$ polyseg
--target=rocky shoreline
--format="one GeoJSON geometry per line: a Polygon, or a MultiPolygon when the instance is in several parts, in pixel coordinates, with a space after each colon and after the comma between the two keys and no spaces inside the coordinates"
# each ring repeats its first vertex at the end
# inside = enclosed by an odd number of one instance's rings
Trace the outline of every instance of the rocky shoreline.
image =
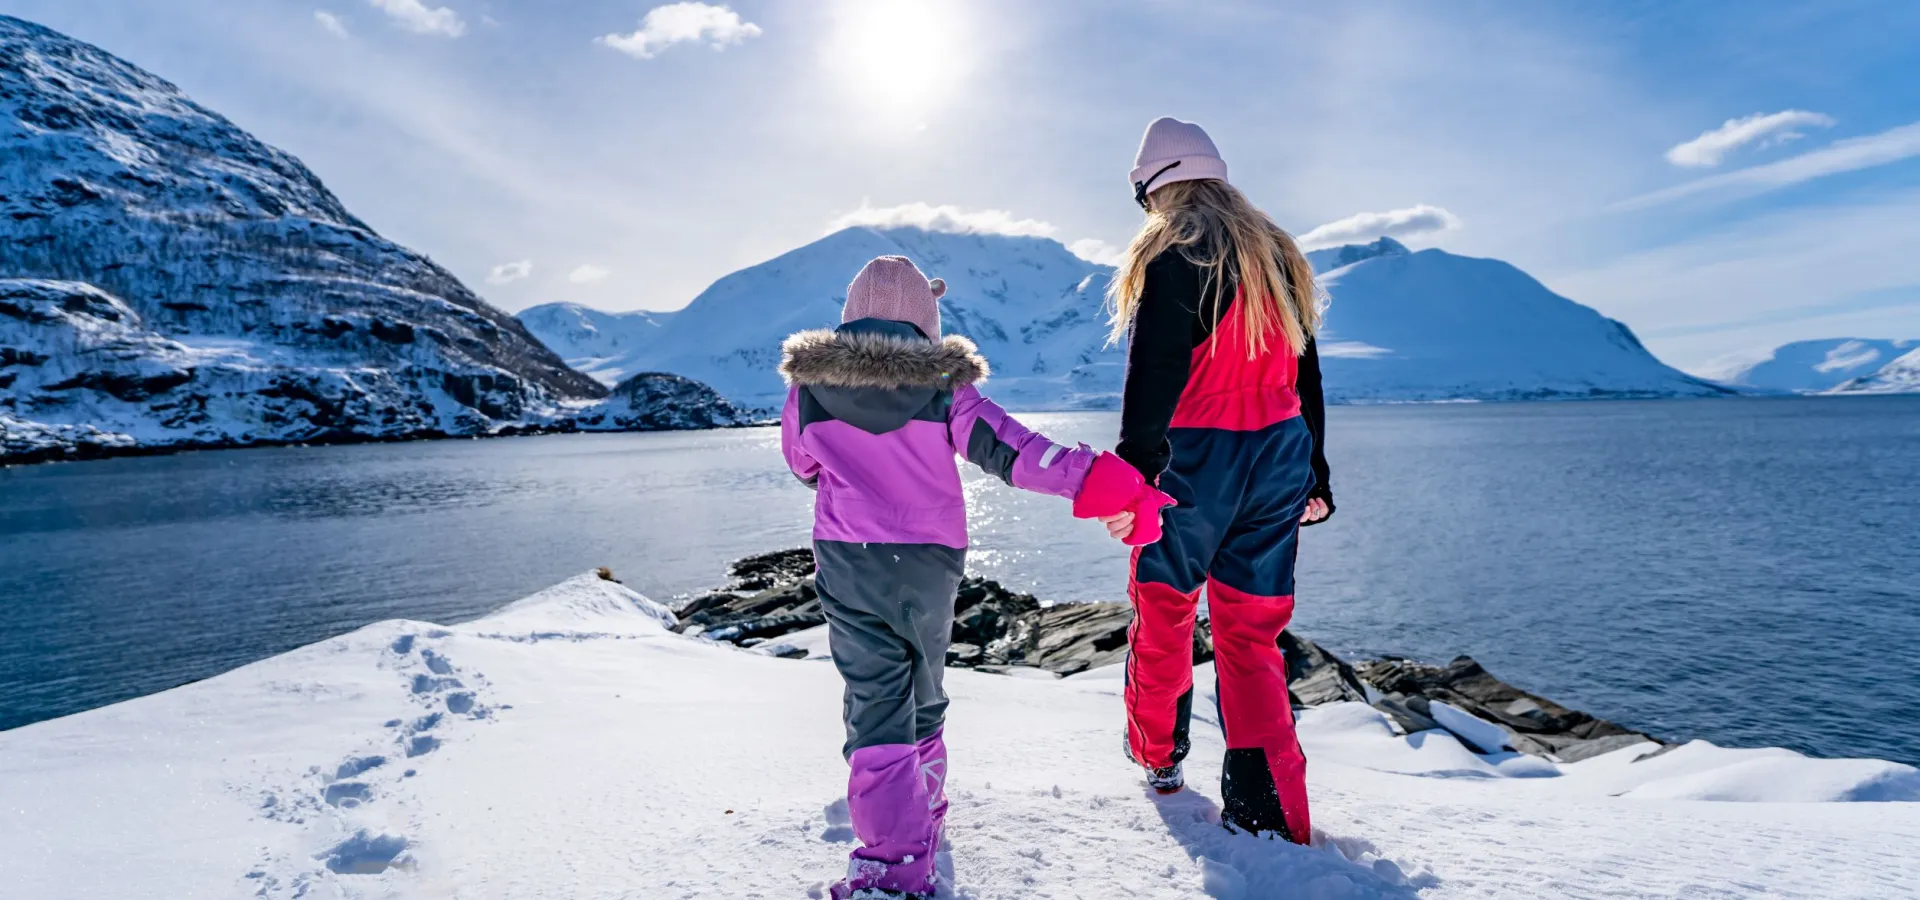
{"type": "MultiPolygon", "coordinates": [[[[1289,630],[1279,640],[1287,660],[1290,692],[1297,707],[1347,701],[1365,702],[1384,712],[1405,733],[1444,728],[1480,753],[1515,751],[1571,763],[1644,741],[1669,747],[1666,741],[1561,705],[1498,679],[1468,655],[1438,666],[1396,656],[1351,663],[1289,630]]],[[[1014,592],[991,580],[968,576],[959,592],[948,665],[996,672],[1034,668],[1063,677],[1124,661],[1131,610],[1124,603],[1044,604],[1030,594],[1014,592]]],[[[806,658],[811,650],[785,638],[826,624],[813,582],[812,551],[796,548],[748,557],[732,564],[730,585],[689,598],[676,611],[681,632],[789,658],[806,658]]],[[[1195,630],[1194,662],[1211,661],[1214,652],[1206,619],[1195,630]]]]}

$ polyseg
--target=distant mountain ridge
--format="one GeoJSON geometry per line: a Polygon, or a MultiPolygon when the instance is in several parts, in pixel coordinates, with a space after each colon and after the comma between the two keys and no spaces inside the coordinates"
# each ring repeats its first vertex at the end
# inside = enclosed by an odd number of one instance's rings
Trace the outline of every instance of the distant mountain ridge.
{"type": "Polygon", "coordinates": [[[1920,349],[1920,340],[1897,340],[1858,338],[1830,338],[1792,342],[1760,353],[1738,355],[1714,361],[1699,371],[1703,376],[1732,385],[1766,391],[1802,393],[1896,393],[1920,391],[1920,379],[1912,374],[1920,364],[1914,353],[1920,349]]]}
{"type": "Polygon", "coordinates": [[[567,366],[515,318],[490,305],[426,257],[384,239],[347,210],[304,165],[184,96],[174,85],[100,49],[15,17],[0,18],[0,289],[0,461],[122,452],[142,448],[487,434],[513,430],[579,427],[573,417],[610,394],[606,386],[567,366]]]}
{"type": "MultiPolygon", "coordinates": [[[[847,284],[868,258],[901,254],[950,284],[942,303],[944,329],[974,339],[996,369],[989,392],[1011,406],[1028,409],[1115,408],[1124,375],[1124,349],[1108,346],[1104,296],[1114,269],[1084,260],[1047,238],[855,227],[834,233],[761,264],[725,276],[656,328],[621,324],[626,355],[610,361],[596,356],[605,345],[549,323],[580,321],[578,308],[539,307],[521,315],[531,330],[564,357],[615,371],[663,370],[705,381],[737,403],[765,409],[778,404],[785,390],[774,371],[780,339],[794,331],[837,324],[847,284]]],[[[1331,402],[1378,402],[1700,396],[1726,395],[1733,390],[1667,367],[1651,355],[1625,325],[1557,295],[1510,264],[1429,250],[1414,252],[1384,237],[1376,242],[1325,249],[1308,254],[1333,301],[1320,342],[1331,402]]]]}

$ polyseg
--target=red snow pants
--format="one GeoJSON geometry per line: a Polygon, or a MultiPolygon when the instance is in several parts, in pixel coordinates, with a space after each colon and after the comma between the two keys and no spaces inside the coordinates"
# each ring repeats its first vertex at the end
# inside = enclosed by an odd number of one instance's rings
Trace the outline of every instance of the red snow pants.
{"type": "Polygon", "coordinates": [[[1134,551],[1129,593],[1135,616],[1130,629],[1125,696],[1129,745],[1135,759],[1147,767],[1168,767],[1186,756],[1193,691],[1193,637],[1202,586],[1206,589],[1216,660],[1219,712],[1227,746],[1222,785],[1224,820],[1248,832],[1276,832],[1300,844],[1312,838],[1305,782],[1305,758],[1296,737],[1286,680],[1286,662],[1276,640],[1292,616],[1298,522],[1314,480],[1310,468],[1311,436],[1297,416],[1255,433],[1175,428],[1173,463],[1158,484],[1180,503],[1165,512],[1165,538],[1134,551]]]}

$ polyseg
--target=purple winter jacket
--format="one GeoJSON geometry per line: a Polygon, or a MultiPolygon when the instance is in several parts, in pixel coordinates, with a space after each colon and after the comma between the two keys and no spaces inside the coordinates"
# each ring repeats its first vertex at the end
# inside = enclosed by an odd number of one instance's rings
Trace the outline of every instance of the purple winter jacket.
{"type": "Polygon", "coordinates": [[[814,538],[829,541],[938,544],[955,548],[967,547],[966,507],[955,455],[960,455],[1015,487],[1068,498],[1076,497],[1097,454],[1084,444],[1069,449],[1027,428],[978,391],[990,368],[971,341],[956,335],[931,342],[909,323],[863,318],[833,329],[800,332],[785,340],[780,370],[790,387],[782,418],[782,450],[793,473],[817,492],[814,538]]]}

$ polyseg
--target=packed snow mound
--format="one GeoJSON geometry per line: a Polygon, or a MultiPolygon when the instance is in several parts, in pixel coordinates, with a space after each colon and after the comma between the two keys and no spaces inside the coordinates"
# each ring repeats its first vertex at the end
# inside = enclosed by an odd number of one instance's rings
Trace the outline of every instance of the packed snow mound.
{"type": "Polygon", "coordinates": [[[7,423],[5,460],[144,447],[482,434],[530,426],[563,426],[571,410],[608,395],[607,387],[568,367],[514,318],[484,302],[439,265],[383,238],[355,217],[295,158],[266,145],[183,95],[175,86],[97,48],[17,18],[0,18],[0,262],[6,301],[0,308],[0,413],[7,423]],[[38,446],[25,457],[12,448],[38,446]]]}
{"type": "Polygon", "coordinates": [[[1832,338],[1794,342],[1761,352],[1736,354],[1713,361],[1696,372],[1703,377],[1727,384],[1767,391],[1814,393],[1835,390],[1857,380],[1870,379],[1902,356],[1920,347],[1920,341],[1853,338],[1832,338]]]}
{"type": "Polygon", "coordinates": [[[627,367],[628,359],[650,349],[661,328],[673,316],[671,312],[637,311],[608,313],[573,303],[552,303],[530,307],[516,316],[536,338],[563,358],[571,366],[611,387],[635,372],[627,367]]]}
{"type": "MultiPolygon", "coordinates": [[[[388,621],[161,694],[0,733],[0,783],[7,785],[8,815],[0,817],[0,869],[14,894],[48,899],[150,896],[156,884],[178,897],[819,897],[844,868],[849,845],[838,674],[825,662],[782,659],[672,633],[669,611],[609,580],[586,574],[464,625],[388,621]]],[[[1357,702],[1306,709],[1299,721],[1318,826],[1311,848],[1230,835],[1220,828],[1215,786],[1224,745],[1211,717],[1213,674],[1201,667],[1189,792],[1156,799],[1120,752],[1122,676],[1112,666],[1065,679],[1024,679],[950,669],[950,848],[941,858],[947,900],[1015,898],[1537,898],[1544,883],[1556,897],[1623,898],[1688,895],[1866,899],[1906,895],[1911,873],[1893,849],[1920,841],[1920,804],[1810,802],[1920,799],[1913,768],[1868,760],[1813,760],[1785,751],[1733,751],[1697,742],[1653,755],[1650,743],[1563,765],[1509,752],[1477,753],[1443,730],[1400,734],[1384,714],[1357,702]]]]}
{"type": "MultiPolygon", "coordinates": [[[[1920,393],[1920,347],[1908,351],[1871,374],[1850,380],[1834,388],[1832,394],[1873,394],[1920,393]]],[[[1913,342],[1901,342],[1908,345],[1913,342]]]]}
{"type": "MultiPolygon", "coordinates": [[[[623,356],[608,357],[606,314],[544,307],[530,320],[538,333],[580,366],[607,371],[665,370],[704,381],[739,404],[764,408],[778,404],[784,391],[776,370],[780,340],[794,331],[838,324],[847,284],[866,261],[883,254],[903,254],[950,285],[941,302],[944,330],[972,338],[995,368],[988,393],[1016,410],[1117,407],[1124,374],[1124,348],[1107,346],[1108,322],[1102,305],[1114,269],[1080,259],[1049,238],[950,233],[903,228],[851,228],[720,280],[669,321],[621,344],[623,356]]],[[[1732,391],[1667,367],[1648,353],[1625,325],[1557,295],[1511,265],[1428,250],[1415,253],[1387,237],[1369,244],[1329,248],[1308,254],[1333,300],[1320,346],[1330,402],[1621,397],[1714,396],[1732,391]]]]}

